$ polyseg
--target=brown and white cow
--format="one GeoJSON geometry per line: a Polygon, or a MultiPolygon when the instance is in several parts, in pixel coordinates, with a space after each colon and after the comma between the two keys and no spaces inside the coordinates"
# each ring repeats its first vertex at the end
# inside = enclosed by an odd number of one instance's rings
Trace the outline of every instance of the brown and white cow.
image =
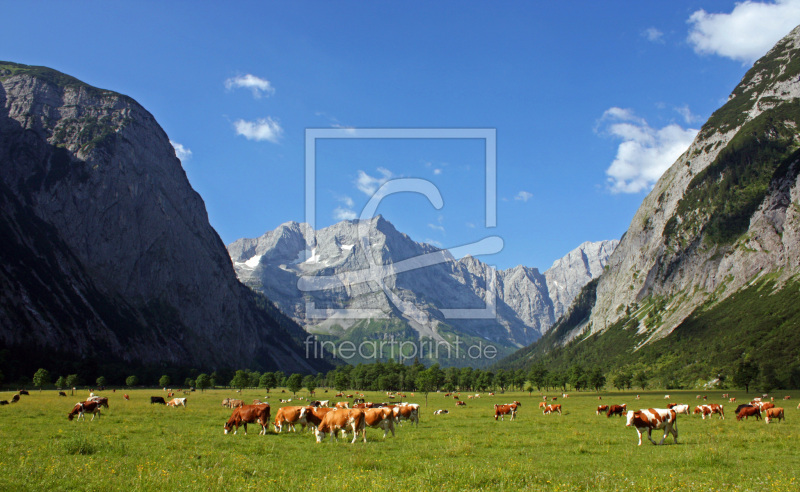
{"type": "Polygon", "coordinates": [[[547,403],[543,401],[544,402],[539,402],[539,407],[540,409],[545,407],[547,404],[547,403]]]}
{"type": "Polygon", "coordinates": [[[456,401],[456,406],[466,406],[466,402],[462,401],[456,401]]]}
{"type": "Polygon", "coordinates": [[[327,407],[321,407],[305,406],[301,411],[298,421],[306,420],[305,421],[309,427],[310,426],[312,430],[317,428],[326,414],[335,410],[327,407]]]}
{"type": "Polygon", "coordinates": [[[438,415],[447,414],[449,413],[449,411],[445,409],[439,409],[434,412],[434,415],[438,415]]]}
{"type": "Polygon", "coordinates": [[[346,409],[350,408],[349,403],[350,402],[343,401],[341,402],[339,402],[335,403],[335,408],[338,409],[346,409]]]}
{"type": "Polygon", "coordinates": [[[562,413],[561,404],[553,404],[545,407],[542,414],[546,415],[551,413],[556,412],[560,415],[562,415],[562,413]]]}
{"type": "Polygon", "coordinates": [[[764,421],[768,424],[770,423],[771,419],[784,420],[784,409],[780,407],[773,407],[766,410],[764,421]]]}
{"type": "Polygon", "coordinates": [[[681,414],[690,415],[690,406],[687,404],[671,404],[667,407],[673,409],[674,409],[677,414],[681,414]]]}
{"type": "Polygon", "coordinates": [[[224,434],[228,434],[233,429],[233,434],[236,434],[240,425],[244,426],[244,432],[247,436],[247,423],[258,423],[261,427],[260,435],[267,435],[270,418],[270,407],[267,403],[256,405],[243,405],[235,408],[231,416],[223,426],[224,434]]]}
{"type": "Polygon", "coordinates": [[[93,421],[96,415],[99,419],[100,413],[100,409],[101,405],[96,401],[86,401],[77,403],[72,410],[68,415],[68,420],[72,421],[77,414],[78,420],[83,419],[85,420],[84,415],[86,413],[92,413],[92,417],[91,421],[93,421]]]}
{"type": "Polygon", "coordinates": [[[669,434],[672,433],[675,443],[677,444],[678,433],[677,424],[677,415],[675,411],[671,409],[656,409],[650,408],[637,411],[628,411],[626,427],[634,426],[637,430],[639,440],[638,445],[642,445],[642,433],[647,430],[649,440],[655,445],[662,445],[669,434]],[[658,444],[652,438],[652,430],[656,430],[664,428],[664,435],[658,444]]]}
{"type": "Polygon", "coordinates": [[[693,413],[696,414],[701,414],[704,420],[706,416],[710,416],[714,414],[718,414],[722,420],[724,417],[723,405],[717,404],[708,404],[704,405],[696,406],[693,413]]]}
{"type": "Polygon", "coordinates": [[[755,416],[758,421],[761,417],[761,412],[759,407],[754,405],[747,404],[743,404],[738,406],[736,410],[737,420],[747,419],[751,416],[755,416]]]}
{"type": "Polygon", "coordinates": [[[399,423],[403,420],[408,420],[418,426],[419,424],[419,406],[416,404],[409,405],[398,405],[391,409],[393,413],[395,420],[399,423]]]}
{"type": "Polygon", "coordinates": [[[786,400],[790,400],[791,398],[791,396],[787,395],[788,396],[784,396],[783,399],[786,400]]]}
{"type": "Polygon", "coordinates": [[[495,413],[494,417],[496,421],[499,416],[501,420],[504,420],[504,416],[509,414],[511,415],[510,420],[514,420],[515,416],[516,416],[517,406],[516,404],[504,404],[506,405],[495,404],[494,407],[495,413]]]}
{"type": "Polygon", "coordinates": [[[365,412],[360,409],[337,409],[327,413],[322,420],[320,424],[315,430],[316,443],[321,443],[326,433],[329,433],[331,441],[339,438],[335,435],[340,431],[346,432],[349,428],[355,434],[351,443],[355,443],[359,432],[362,433],[364,442],[366,442],[365,429],[365,412]]]}
{"type": "Polygon", "coordinates": [[[627,410],[627,404],[620,405],[609,405],[606,416],[610,417],[614,415],[623,416],[627,410]]]}
{"type": "MultiPolygon", "coordinates": [[[[176,407],[179,406],[186,407],[187,398],[183,397],[184,398],[174,398],[165,404],[168,406],[176,407]]],[[[261,402],[257,403],[261,405],[261,402]]]]}
{"type": "Polygon", "coordinates": [[[597,407],[596,414],[598,416],[602,413],[608,411],[609,407],[608,405],[600,405],[597,407]]]}
{"type": "Polygon", "coordinates": [[[364,420],[367,427],[384,429],[384,433],[383,438],[386,438],[387,433],[390,431],[395,438],[394,417],[393,409],[383,408],[378,408],[366,409],[364,412],[364,420]]]}
{"type": "Polygon", "coordinates": [[[296,432],[295,425],[300,424],[305,429],[307,422],[305,418],[301,419],[301,410],[305,407],[297,406],[286,406],[278,409],[274,423],[275,432],[281,433],[284,425],[288,427],[287,431],[291,431],[296,432]]]}

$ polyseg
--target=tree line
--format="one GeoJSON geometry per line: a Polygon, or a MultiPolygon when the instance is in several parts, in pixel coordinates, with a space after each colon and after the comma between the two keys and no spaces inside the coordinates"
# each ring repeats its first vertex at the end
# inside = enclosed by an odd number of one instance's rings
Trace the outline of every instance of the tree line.
{"type": "MultiPolygon", "coordinates": [[[[295,373],[250,371],[245,369],[196,374],[181,378],[164,374],[157,381],[158,387],[172,387],[204,389],[219,387],[229,387],[238,389],[261,388],[268,392],[275,388],[286,388],[295,394],[303,388],[312,393],[318,388],[331,388],[341,391],[398,391],[421,392],[450,391],[485,392],[524,391],[530,394],[534,391],[599,391],[610,386],[618,390],[647,389],[651,384],[673,390],[669,378],[661,377],[644,368],[622,368],[608,374],[598,367],[586,368],[579,364],[572,365],[566,371],[550,370],[542,363],[536,363],[525,369],[483,369],[447,367],[442,369],[438,363],[426,368],[418,359],[408,365],[390,360],[386,362],[341,366],[328,372],[311,375],[295,373]]],[[[717,378],[717,387],[723,389],[732,384],[749,392],[751,386],[765,392],[785,388],[769,365],[762,367],[749,360],[740,363],[729,382],[722,375],[717,378]]],[[[109,383],[104,376],[99,376],[91,382],[84,381],[78,374],[62,375],[52,382],[50,372],[41,367],[31,378],[33,386],[40,389],[53,385],[58,389],[88,386],[100,388],[109,383]]],[[[141,381],[135,374],[125,378],[125,386],[133,388],[140,385],[141,381]]]]}

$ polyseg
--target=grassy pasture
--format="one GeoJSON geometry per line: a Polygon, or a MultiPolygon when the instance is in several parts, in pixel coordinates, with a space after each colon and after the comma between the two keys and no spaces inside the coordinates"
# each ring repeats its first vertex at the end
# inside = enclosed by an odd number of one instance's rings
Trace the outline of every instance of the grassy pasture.
{"type": "MultiPolygon", "coordinates": [[[[542,398],[517,392],[467,401],[467,408],[456,408],[454,399],[431,393],[426,408],[424,396],[407,399],[422,404],[421,426],[399,425],[396,438],[381,439],[382,431],[367,430],[368,443],[315,443],[311,433],[258,436],[258,425],[249,426],[249,434],[223,435],[222,426],[232,411],[221,407],[223,397],[241,397],[246,403],[265,394],[260,391],[209,390],[190,394],[187,409],[150,405],[148,396],[165,394],[157,390],[104,391],[111,404],[95,422],[68,422],[66,415],[79,396],[58,397],[56,391],[33,391],[16,404],[0,407],[0,471],[0,489],[41,490],[213,490],[224,489],[310,490],[474,490],[482,488],[548,490],[799,490],[800,392],[790,392],[792,400],[775,404],[786,409],[787,421],[768,425],[756,420],[737,422],[726,400],[727,419],[678,416],[679,446],[669,437],[665,446],[653,446],[647,440],[638,448],[636,430],[625,427],[623,418],[594,415],[597,404],[627,403],[629,408],[665,407],[664,392],[641,392],[641,401],[634,400],[635,393],[604,393],[600,403],[595,393],[575,394],[557,401],[563,405],[564,415],[543,415],[537,407],[542,398]],[[492,405],[517,400],[523,402],[516,421],[494,422],[492,405]],[[451,414],[433,417],[434,409],[447,408],[451,414]],[[131,401],[123,401],[123,392],[129,393],[131,401]]],[[[697,404],[696,391],[670,392],[673,402],[697,404]]],[[[720,390],[708,394],[710,402],[723,403],[720,390]]],[[[381,394],[366,393],[368,401],[383,401],[381,394]]],[[[742,392],[728,391],[741,402],[749,398],[742,392]]],[[[273,390],[272,416],[276,414],[278,393],[273,390]]],[[[318,397],[326,399],[335,393],[318,390],[318,397]]],[[[2,392],[0,398],[10,400],[12,393],[2,392]]],[[[654,431],[654,439],[659,442],[662,432],[654,431]]]]}

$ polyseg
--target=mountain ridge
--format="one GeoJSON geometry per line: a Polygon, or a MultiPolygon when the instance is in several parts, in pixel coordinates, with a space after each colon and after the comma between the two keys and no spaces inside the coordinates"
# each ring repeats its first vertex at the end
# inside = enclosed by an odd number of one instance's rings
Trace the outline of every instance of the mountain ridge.
{"type": "Polygon", "coordinates": [[[302,223],[287,222],[257,238],[243,238],[228,245],[228,251],[240,280],[274,300],[281,309],[312,333],[340,338],[349,330],[375,337],[381,336],[380,322],[372,315],[369,321],[354,321],[336,313],[341,309],[369,308],[388,316],[385,328],[391,332],[402,332],[404,339],[426,337],[445,342],[456,336],[468,337],[472,342],[483,340],[501,344],[504,351],[523,346],[545,332],[580,286],[574,287],[573,283],[586,281],[600,272],[616,241],[585,243],[557,262],[544,274],[537,269],[520,265],[493,273],[489,266],[469,255],[456,260],[447,251],[425,243],[418,243],[398,230],[383,217],[379,215],[362,223],[357,220],[343,221],[317,231],[302,223]],[[448,318],[445,313],[454,308],[477,310],[486,308],[493,274],[496,282],[496,319],[475,319],[475,311],[464,319],[448,318]],[[298,291],[294,286],[307,276],[316,277],[333,276],[339,279],[336,288],[326,293],[298,291]],[[359,271],[368,276],[371,267],[387,267],[385,283],[389,292],[374,289],[375,279],[365,282],[351,282],[359,271]],[[395,265],[427,255],[442,255],[437,263],[414,271],[394,271],[395,265]],[[328,309],[321,321],[310,320],[306,315],[307,301],[312,301],[315,309],[328,309]],[[369,258],[360,238],[363,232],[369,237],[369,258]],[[553,301],[548,294],[548,284],[561,291],[553,301]],[[402,326],[408,326],[416,334],[411,336],[402,326]],[[579,272],[572,272],[580,264],[579,272]]]}
{"type": "Polygon", "coordinates": [[[787,334],[800,327],[800,315],[777,302],[800,302],[796,287],[800,272],[800,159],[800,26],[796,27],[748,70],[725,104],[711,115],[685,153],[663,174],[639,208],[609,261],[608,269],[586,293],[579,316],[561,319],[552,334],[501,362],[500,366],[544,362],[563,369],[570,361],[593,365],[614,362],[620,367],[628,366],[682,374],[682,384],[693,385],[697,379],[733,376],[739,363],[768,359],[789,369],[799,364],[792,352],[800,349],[787,334]],[[737,350],[732,354],[722,349],[726,344],[710,343],[706,357],[719,363],[705,363],[698,357],[682,362],[681,351],[692,355],[698,350],[687,341],[694,335],[707,342],[715,336],[737,350]],[[776,337],[782,339],[783,349],[771,355],[767,349],[776,337]],[[721,324],[719,320],[739,319],[735,325],[721,324]],[[760,339],[751,337],[748,330],[762,335],[760,339]],[[613,352],[603,356],[599,346],[613,352]],[[770,321],[766,324],[749,313],[770,321]]]}

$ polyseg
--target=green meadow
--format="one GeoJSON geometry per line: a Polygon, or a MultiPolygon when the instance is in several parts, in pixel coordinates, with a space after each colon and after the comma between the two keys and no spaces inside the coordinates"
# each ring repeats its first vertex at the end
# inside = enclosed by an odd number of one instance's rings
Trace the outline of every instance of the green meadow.
{"type": "MultiPolygon", "coordinates": [[[[220,406],[224,397],[239,397],[247,402],[265,396],[262,390],[208,390],[189,394],[187,408],[172,408],[149,404],[149,396],[166,396],[161,389],[106,391],[98,394],[109,397],[111,407],[93,421],[67,421],[67,414],[80,396],[58,397],[56,390],[32,391],[18,403],[0,407],[0,465],[2,490],[243,490],[254,489],[281,490],[478,490],[482,489],[577,490],[797,490],[800,471],[800,412],[797,408],[800,392],[776,393],[776,405],[786,409],[786,421],[768,424],[753,419],[737,422],[732,412],[735,405],[721,399],[722,390],[708,393],[708,402],[725,403],[726,419],[678,416],[679,445],[669,437],[663,446],[654,446],[646,440],[638,447],[636,430],[625,427],[624,418],[595,415],[597,404],[627,403],[629,409],[665,407],[664,392],[642,392],[638,402],[634,393],[578,393],[557,401],[563,405],[564,415],[543,415],[538,406],[540,394],[510,393],[467,401],[467,407],[456,408],[454,400],[439,393],[429,393],[426,407],[423,394],[406,400],[421,404],[421,425],[399,424],[395,438],[382,439],[382,430],[367,429],[367,443],[345,441],[316,443],[311,432],[258,435],[259,425],[248,426],[249,434],[223,435],[222,427],[232,410],[220,406]],[[516,421],[494,421],[493,403],[522,402],[516,421]],[[432,416],[436,409],[449,409],[450,415],[432,416]],[[786,393],[794,399],[781,400],[786,393]],[[122,400],[126,391],[131,401],[122,400]]],[[[670,392],[671,402],[697,404],[696,391],[670,392]]],[[[277,400],[288,395],[272,390],[272,418],[280,405],[277,400]]],[[[383,401],[386,397],[378,393],[366,393],[367,401],[383,401]]],[[[316,397],[334,400],[333,393],[319,389],[316,397]]],[[[728,391],[741,402],[750,399],[742,392],[728,391]]],[[[659,441],[664,431],[654,431],[654,440],[659,441]]],[[[2,392],[0,398],[10,400],[13,393],[2,392]]]]}

